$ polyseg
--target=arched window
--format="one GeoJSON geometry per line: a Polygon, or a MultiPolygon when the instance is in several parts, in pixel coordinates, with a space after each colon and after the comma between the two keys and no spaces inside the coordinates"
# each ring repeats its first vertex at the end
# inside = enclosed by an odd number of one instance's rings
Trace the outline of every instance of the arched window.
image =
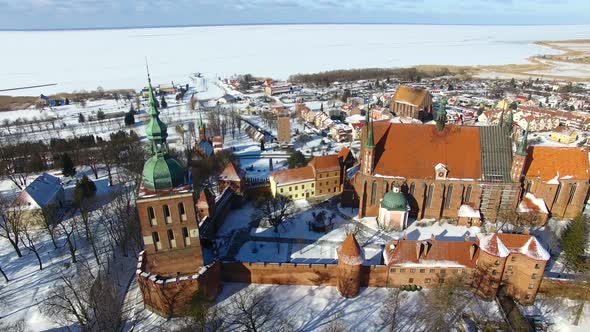
{"type": "Polygon", "coordinates": [[[157,225],[157,222],[154,209],[151,206],[147,208],[148,216],[150,223],[152,226],[157,225]]]}
{"type": "Polygon", "coordinates": [[[163,212],[165,219],[166,223],[168,224],[172,222],[170,213],[170,209],[169,209],[168,205],[163,205],[163,212]]]}
{"type": "Polygon", "coordinates": [[[172,229],[168,229],[167,232],[167,234],[169,246],[170,249],[176,247],[176,244],[174,238],[174,233],[172,229]]]}
{"type": "Polygon", "coordinates": [[[184,244],[185,247],[190,245],[190,238],[189,236],[187,227],[183,227],[182,229],[182,233],[184,244]]]}
{"type": "Polygon", "coordinates": [[[443,206],[447,209],[449,208],[451,203],[453,191],[453,186],[454,185],[450,184],[447,189],[445,200],[445,205],[443,206]]]}
{"type": "MultiPolygon", "coordinates": [[[[384,181],[384,192],[388,192],[389,185],[387,181],[384,181]]],[[[393,187],[393,184],[392,185],[393,187]]]]}
{"type": "Polygon", "coordinates": [[[414,195],[415,189],[415,184],[416,183],[412,182],[409,188],[409,193],[410,195],[414,195]]]}
{"type": "Polygon", "coordinates": [[[373,181],[371,191],[371,205],[375,205],[376,201],[377,191],[377,182],[375,181],[373,181]]]}
{"type": "Polygon", "coordinates": [[[178,209],[181,221],[186,221],[187,219],[186,213],[185,210],[184,205],[181,201],[179,204],[178,202],[178,209]]]}
{"type": "Polygon", "coordinates": [[[464,202],[469,202],[471,201],[472,185],[468,185],[467,189],[466,190],[464,198],[464,202]]]}
{"type": "Polygon", "coordinates": [[[430,184],[428,187],[428,190],[426,200],[426,204],[425,204],[428,209],[431,206],[433,193],[434,191],[434,184],[430,184]]]}
{"type": "Polygon", "coordinates": [[[157,232],[153,232],[152,234],[152,238],[154,245],[156,251],[162,248],[161,247],[161,246],[158,233],[157,232]]]}

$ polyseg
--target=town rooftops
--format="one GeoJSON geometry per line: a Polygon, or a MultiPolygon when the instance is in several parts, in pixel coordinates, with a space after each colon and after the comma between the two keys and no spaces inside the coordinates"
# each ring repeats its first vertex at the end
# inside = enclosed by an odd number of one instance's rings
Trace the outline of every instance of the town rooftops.
{"type": "Polygon", "coordinates": [[[538,178],[549,183],[558,184],[560,180],[590,180],[589,169],[588,151],[586,148],[574,147],[560,147],[538,146],[533,146],[528,149],[528,157],[524,172],[526,178],[538,178]]]}
{"type": "Polygon", "coordinates": [[[534,236],[526,234],[517,234],[495,233],[493,234],[479,235],[477,240],[478,240],[480,248],[487,253],[496,256],[504,258],[512,254],[522,254],[532,259],[545,261],[550,259],[550,255],[542,246],[534,236]]]}
{"type": "Polygon", "coordinates": [[[219,177],[220,180],[231,181],[240,181],[244,179],[245,177],[245,173],[242,169],[237,167],[234,163],[231,162],[227,164],[227,165],[219,177]]]}
{"type": "Polygon", "coordinates": [[[414,106],[418,106],[422,105],[425,99],[429,94],[428,90],[424,89],[420,89],[402,85],[400,85],[397,89],[391,101],[399,102],[397,103],[402,103],[414,106]]]}
{"type": "Polygon", "coordinates": [[[525,195],[519,204],[517,208],[517,212],[522,213],[533,213],[550,214],[547,208],[543,198],[539,198],[535,197],[532,193],[526,193],[525,195]]]}
{"type": "Polygon", "coordinates": [[[375,149],[375,163],[374,172],[375,176],[430,179],[435,177],[435,165],[441,163],[447,166],[448,173],[446,178],[461,180],[480,180],[509,182],[512,158],[511,143],[507,131],[503,128],[499,127],[489,130],[484,127],[475,127],[446,125],[443,130],[438,130],[436,126],[431,126],[419,124],[400,124],[387,121],[375,121],[374,125],[375,149]]]}

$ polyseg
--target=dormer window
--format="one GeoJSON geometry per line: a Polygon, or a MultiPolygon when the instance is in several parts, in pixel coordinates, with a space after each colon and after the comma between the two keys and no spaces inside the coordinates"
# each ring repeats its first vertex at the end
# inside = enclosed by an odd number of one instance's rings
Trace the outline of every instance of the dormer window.
{"type": "Polygon", "coordinates": [[[440,163],[435,166],[435,177],[437,180],[441,179],[445,179],[447,178],[448,170],[445,164],[440,163]]]}

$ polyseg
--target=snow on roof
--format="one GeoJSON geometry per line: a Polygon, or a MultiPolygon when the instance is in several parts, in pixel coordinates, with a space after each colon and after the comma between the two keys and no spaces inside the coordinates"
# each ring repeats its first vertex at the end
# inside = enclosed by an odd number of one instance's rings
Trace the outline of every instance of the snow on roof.
{"type": "Polygon", "coordinates": [[[38,177],[24,189],[18,197],[17,200],[22,203],[26,203],[28,200],[23,196],[27,195],[38,205],[30,208],[45,207],[62,188],[60,179],[54,176],[47,173],[44,173],[38,177]]]}
{"type": "Polygon", "coordinates": [[[503,257],[507,257],[510,253],[510,252],[498,237],[496,233],[492,234],[483,235],[479,236],[479,244],[480,248],[486,252],[495,256],[503,257]]]}
{"type": "Polygon", "coordinates": [[[480,211],[476,209],[470,205],[466,204],[463,204],[459,207],[458,212],[458,217],[475,218],[481,218],[480,211]]]}
{"type": "Polygon", "coordinates": [[[519,204],[517,208],[517,212],[522,213],[536,212],[540,213],[549,214],[549,212],[547,208],[543,198],[537,198],[531,193],[526,193],[523,199],[519,204]]]}

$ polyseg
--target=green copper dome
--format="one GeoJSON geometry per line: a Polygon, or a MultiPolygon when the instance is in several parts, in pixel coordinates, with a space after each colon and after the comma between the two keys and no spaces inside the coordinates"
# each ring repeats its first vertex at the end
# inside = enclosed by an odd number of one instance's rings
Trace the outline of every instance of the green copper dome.
{"type": "Polygon", "coordinates": [[[381,202],[381,207],[386,209],[389,211],[407,211],[407,200],[404,194],[400,192],[398,186],[397,190],[395,189],[386,193],[383,198],[381,202]]]}
{"type": "Polygon", "coordinates": [[[151,84],[148,73],[149,89],[149,106],[148,113],[151,117],[150,121],[146,127],[146,134],[150,143],[151,157],[145,162],[142,177],[142,183],[143,187],[149,190],[160,190],[171,189],[185,184],[185,170],[181,163],[176,159],[168,155],[168,147],[166,142],[167,134],[167,126],[159,118],[159,112],[156,107],[151,84]]]}
{"type": "Polygon", "coordinates": [[[171,189],[179,186],[185,184],[185,172],[183,167],[177,159],[159,154],[149,158],[144,165],[142,181],[144,188],[152,190],[171,189]]]}

